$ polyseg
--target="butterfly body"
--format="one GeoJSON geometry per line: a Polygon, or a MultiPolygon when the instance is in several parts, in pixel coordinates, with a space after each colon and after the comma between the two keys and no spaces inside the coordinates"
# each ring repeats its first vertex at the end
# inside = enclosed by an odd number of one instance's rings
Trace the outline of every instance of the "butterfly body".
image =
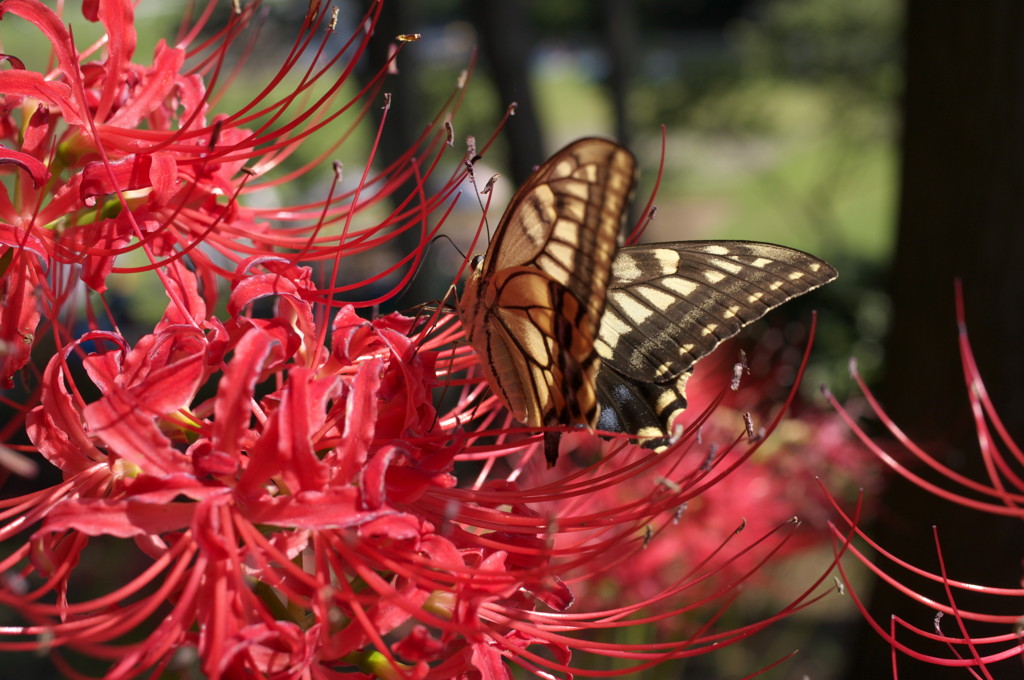
{"type": "MultiPolygon", "coordinates": [[[[479,356],[491,388],[516,419],[529,427],[580,426],[636,435],[644,445],[658,449],[669,444],[672,423],[685,407],[685,384],[694,363],[740,329],[782,303],[836,278],[835,269],[815,256],[772,244],[740,241],[686,241],[619,248],[620,234],[637,172],[634,158],[627,150],[608,140],[588,138],[572,143],[542,165],[512,199],[483,258],[476,258],[458,309],[469,339],[479,356]]],[[[545,435],[546,456],[552,465],[557,455],[558,434],[545,435]]]]}

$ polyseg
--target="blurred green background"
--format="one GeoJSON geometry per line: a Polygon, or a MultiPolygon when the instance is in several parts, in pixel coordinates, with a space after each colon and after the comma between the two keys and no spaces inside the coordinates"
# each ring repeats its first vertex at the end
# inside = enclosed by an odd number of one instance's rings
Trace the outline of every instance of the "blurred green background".
{"type": "MultiPolygon", "coordinates": [[[[772,241],[812,252],[839,267],[841,280],[776,312],[779,317],[806,320],[812,307],[822,313],[815,364],[807,381],[812,393],[822,380],[845,392],[843,358],[855,353],[865,374],[874,375],[882,363],[882,342],[890,314],[884,280],[894,241],[897,99],[900,89],[898,0],[736,0],[675,2],[600,0],[465,2],[454,0],[388,0],[369,53],[343,89],[349,99],[382,62],[395,34],[420,33],[423,39],[405,46],[385,89],[394,95],[377,166],[405,151],[451,93],[461,72],[476,61],[465,99],[455,119],[455,167],[468,134],[485,141],[513,100],[519,108],[477,169],[481,184],[494,172],[501,173],[489,218],[493,228],[506,201],[533,167],[570,140],[591,135],[614,137],[634,151],[643,169],[636,204],[645,203],[657,177],[665,126],[665,167],[646,241],[712,238],[772,241]]],[[[211,113],[235,111],[249,103],[278,69],[299,28],[304,11],[291,1],[265,1],[258,42],[228,86],[217,88],[211,113]]],[[[413,293],[392,305],[400,309],[443,296],[462,255],[441,242],[433,246],[413,293]]],[[[173,4],[141,2],[137,10],[139,38],[136,60],[146,64],[160,38],[172,43],[183,9],[173,4]]],[[[323,198],[331,177],[329,166],[248,200],[268,206],[323,198]]],[[[344,188],[352,188],[358,180],[377,126],[377,105],[334,155],[345,164],[344,188]]],[[[41,68],[49,48],[33,30],[19,31],[20,19],[9,17],[0,28],[5,51],[21,56],[30,68],[41,68]]],[[[159,294],[159,282],[112,278],[111,285],[129,298],[128,306],[142,323],[153,323],[161,311],[146,293],[159,294]]],[[[352,118],[345,116],[316,134],[273,172],[283,174],[308,162],[344,133],[352,118]]],[[[466,250],[481,215],[476,199],[466,195],[444,231],[466,250]]],[[[81,51],[100,34],[70,3],[65,13],[81,51]]],[[[342,2],[336,44],[347,38],[366,8],[361,2],[342,2]]],[[[343,276],[355,281],[385,264],[359,258],[343,276]]],[[[300,81],[297,68],[277,87],[280,94],[300,81]]],[[[239,61],[248,43],[245,34],[236,40],[239,61]]],[[[229,4],[217,8],[226,19],[229,4]]]]}
{"type": "MultiPolygon", "coordinates": [[[[468,134],[486,140],[512,100],[519,104],[497,143],[477,167],[478,176],[502,173],[489,219],[493,228],[507,199],[532,167],[570,140],[591,134],[615,137],[635,151],[643,169],[638,204],[653,187],[664,142],[665,166],[648,240],[713,238],[773,241],[813,252],[838,266],[840,280],[779,310],[768,319],[798,345],[811,308],[821,314],[813,365],[804,382],[809,396],[825,381],[842,397],[850,394],[845,359],[855,356],[868,380],[882,387],[896,418],[951,457],[956,469],[971,475],[969,427],[955,342],[951,279],[965,277],[969,325],[993,394],[1013,414],[1024,414],[1024,367],[1011,348],[1024,337],[1021,318],[1024,199],[1023,107],[1015,105],[1024,82],[1023,3],[914,0],[509,0],[388,0],[370,54],[347,88],[351,96],[381,62],[395,34],[422,33],[422,40],[405,46],[387,88],[394,96],[379,157],[382,162],[408,148],[476,55],[476,68],[454,126],[457,152],[468,134]]],[[[888,664],[886,649],[857,647],[856,614],[847,600],[778,628],[777,638],[642,677],[735,678],[799,646],[804,649],[795,660],[767,677],[828,679],[890,677],[882,669],[844,665],[872,658],[888,664]]],[[[948,548],[971,578],[996,585],[1019,586],[1020,530],[956,512],[953,516],[897,485],[884,500],[878,526],[911,559],[933,559],[928,524],[947,520],[975,543],[948,548]],[[1007,552],[981,560],[978,551],[993,546],[1007,552]]],[[[246,67],[216,103],[216,111],[236,111],[277,70],[306,8],[282,0],[265,3],[264,27],[246,67]]],[[[439,242],[403,306],[442,296],[463,256],[439,242]]],[[[177,3],[141,2],[138,11],[140,42],[137,61],[146,61],[159,37],[170,38],[181,18],[177,3]]],[[[377,124],[369,117],[336,153],[346,166],[346,188],[357,182],[377,124]]],[[[287,202],[324,197],[331,173],[326,167],[276,191],[273,200],[287,202]]],[[[475,198],[464,198],[444,231],[466,249],[481,215],[475,198]]],[[[5,52],[27,56],[47,50],[34,32],[21,33],[7,18],[0,27],[5,52]]],[[[332,128],[322,131],[279,171],[298,166],[342,133],[332,128]]],[[[338,36],[348,36],[366,6],[343,1],[338,36]]],[[[140,321],[159,310],[134,283],[126,286],[140,321]]],[[[80,48],[97,32],[68,11],[80,48]]],[[[794,586],[808,582],[808,565],[790,565],[794,586]]],[[[910,670],[899,677],[941,677],[932,669],[910,670]]],[[[1020,433],[1022,415],[1008,419],[1011,432],[1020,433]]]]}

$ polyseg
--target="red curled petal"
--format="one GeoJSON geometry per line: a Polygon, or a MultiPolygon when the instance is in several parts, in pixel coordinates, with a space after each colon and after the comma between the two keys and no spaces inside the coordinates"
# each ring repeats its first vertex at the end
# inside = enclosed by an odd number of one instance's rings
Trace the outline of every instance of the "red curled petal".
{"type": "Polygon", "coordinates": [[[0,146],[0,164],[9,164],[16,165],[30,176],[32,180],[34,188],[38,188],[42,184],[51,177],[47,166],[31,155],[0,146]]]}

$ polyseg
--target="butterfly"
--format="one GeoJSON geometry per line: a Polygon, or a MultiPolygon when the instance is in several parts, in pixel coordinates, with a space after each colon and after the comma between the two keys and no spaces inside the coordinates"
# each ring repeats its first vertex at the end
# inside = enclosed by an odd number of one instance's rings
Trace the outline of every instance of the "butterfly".
{"type": "MultiPolygon", "coordinates": [[[[540,166],[512,198],[484,255],[474,257],[458,308],[469,341],[476,351],[491,389],[516,420],[530,427],[543,428],[572,425],[631,435],[643,445],[658,451],[670,445],[673,422],[686,407],[685,386],[694,363],[744,327],[781,304],[833,280],[838,274],[829,263],[806,253],[774,244],[742,241],[692,241],[620,246],[622,229],[636,182],[636,160],[627,149],[607,139],[584,138],[570,144],[540,166]]],[[[548,465],[556,463],[560,431],[548,430],[543,437],[548,465]]]]}

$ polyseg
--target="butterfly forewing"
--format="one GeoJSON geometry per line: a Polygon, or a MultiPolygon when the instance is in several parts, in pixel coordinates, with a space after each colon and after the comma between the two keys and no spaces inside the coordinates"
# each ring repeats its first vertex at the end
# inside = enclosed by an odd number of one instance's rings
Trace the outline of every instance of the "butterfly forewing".
{"type": "Polygon", "coordinates": [[[744,327],[786,301],[835,279],[837,271],[824,261],[803,252],[772,244],[740,241],[689,241],[622,248],[614,262],[597,348],[603,363],[596,380],[602,412],[599,429],[626,432],[648,438],[647,445],[657,448],[667,443],[672,421],[685,409],[684,385],[694,363],[744,327]]]}
{"type": "Polygon", "coordinates": [[[541,166],[517,193],[498,226],[484,259],[468,279],[460,306],[468,337],[480,355],[490,385],[516,418],[529,426],[568,424],[594,425],[598,413],[595,379],[599,361],[595,344],[622,222],[634,182],[635,163],[630,152],[607,140],[585,139],[568,146],[541,166]]]}

